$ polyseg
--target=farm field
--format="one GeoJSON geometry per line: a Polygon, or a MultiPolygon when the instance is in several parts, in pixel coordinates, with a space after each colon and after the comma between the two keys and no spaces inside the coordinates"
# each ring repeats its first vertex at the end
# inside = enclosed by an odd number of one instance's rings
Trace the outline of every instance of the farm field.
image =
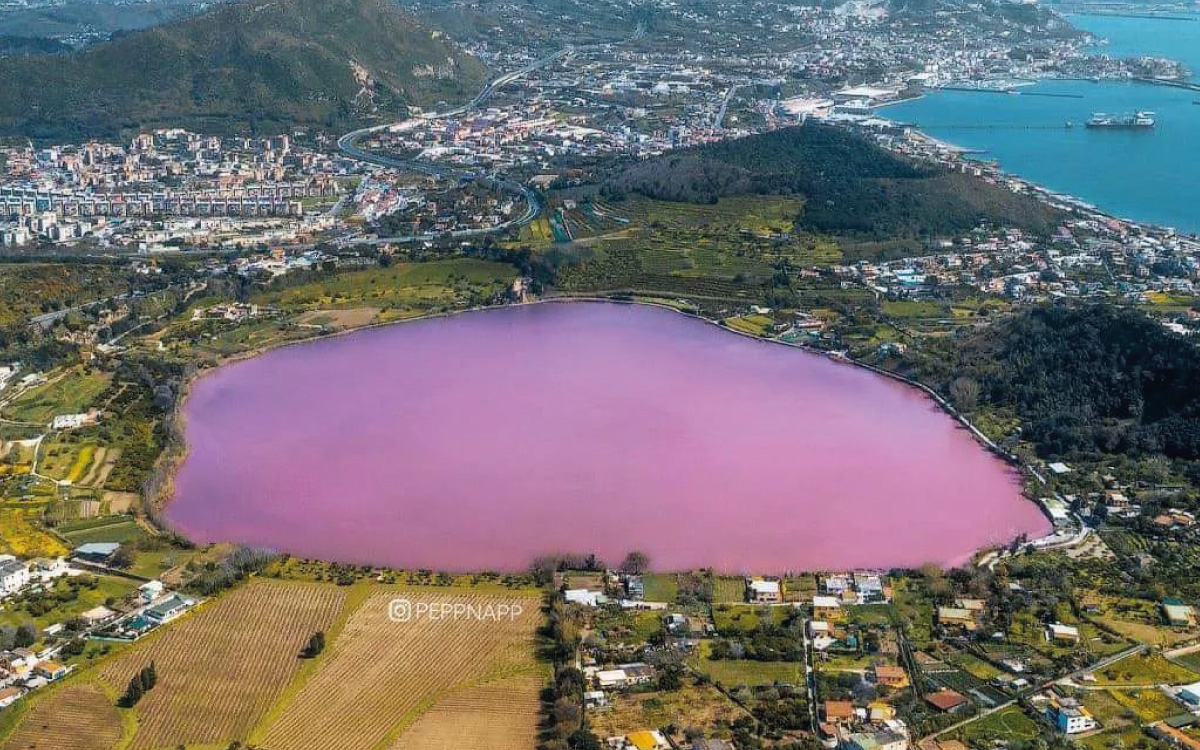
{"type": "Polygon", "coordinates": [[[5,416],[18,421],[46,424],[56,415],[82,412],[94,405],[96,400],[111,382],[112,375],[99,371],[88,371],[81,367],[75,367],[50,377],[49,382],[21,394],[3,409],[5,416]]]}
{"type": "Polygon", "coordinates": [[[538,675],[530,674],[507,678],[494,682],[453,692],[440,700],[399,736],[388,750],[491,750],[495,748],[533,748],[537,745],[539,714],[541,706],[538,696],[545,681],[538,675]]]}
{"type": "Polygon", "coordinates": [[[539,669],[534,657],[535,630],[541,621],[540,600],[532,597],[433,592],[395,589],[375,591],[351,615],[338,636],[329,644],[315,671],[273,709],[263,728],[253,735],[250,742],[277,750],[325,750],[336,745],[341,750],[366,750],[389,746],[440,700],[460,690],[511,676],[537,674],[539,669]],[[521,613],[513,618],[479,618],[437,619],[417,614],[419,605],[451,606],[460,604],[483,608],[496,605],[521,606],[521,613]],[[389,604],[395,596],[408,599],[413,616],[402,622],[389,618],[389,604]]]}
{"type": "Polygon", "coordinates": [[[115,706],[115,699],[94,682],[69,685],[54,691],[37,700],[22,717],[16,729],[1,746],[0,750],[112,750],[123,737],[125,730],[121,713],[115,706]]]}
{"type": "Polygon", "coordinates": [[[952,735],[973,747],[987,747],[1000,742],[1027,742],[1037,738],[1042,734],[1043,727],[1033,720],[1019,706],[1011,706],[964,726],[952,735]]]}
{"type": "Polygon", "coordinates": [[[616,697],[612,706],[606,710],[591,712],[589,716],[597,736],[603,738],[673,724],[680,727],[695,727],[710,728],[719,721],[730,723],[747,714],[744,710],[711,685],[686,685],[679,690],[650,693],[636,693],[616,697]]]}
{"type": "Polygon", "coordinates": [[[726,687],[771,685],[777,683],[796,685],[803,684],[800,675],[801,665],[796,662],[766,662],[747,660],[711,660],[695,655],[687,661],[689,667],[726,687]]]}
{"type": "Polygon", "coordinates": [[[267,712],[305,662],[298,655],[312,632],[330,630],[347,599],[347,589],[333,586],[255,580],[206,605],[104,666],[100,676],[110,689],[120,694],[134,673],[154,661],[159,678],[158,684],[134,709],[139,727],[130,747],[135,750],[197,744],[214,745],[245,739],[258,720],[267,712]]]}
{"type": "Polygon", "coordinates": [[[494,295],[507,289],[515,277],[515,270],[509,265],[479,260],[461,258],[452,260],[413,264],[398,263],[389,267],[352,272],[260,293],[252,300],[258,303],[279,306],[286,310],[351,309],[372,308],[382,310],[380,318],[397,318],[429,311],[441,307],[447,308],[487,302],[494,295]]]}
{"type": "Polygon", "coordinates": [[[1200,675],[1187,669],[1167,661],[1160,654],[1144,653],[1128,657],[1095,672],[1094,675],[1098,684],[1133,685],[1186,684],[1200,679],[1200,675]]]}
{"type": "Polygon", "coordinates": [[[0,505],[0,553],[12,554],[23,558],[36,557],[56,557],[64,555],[68,552],[67,547],[59,540],[38,527],[37,520],[44,508],[44,504],[23,502],[19,504],[5,502],[0,505]]]}

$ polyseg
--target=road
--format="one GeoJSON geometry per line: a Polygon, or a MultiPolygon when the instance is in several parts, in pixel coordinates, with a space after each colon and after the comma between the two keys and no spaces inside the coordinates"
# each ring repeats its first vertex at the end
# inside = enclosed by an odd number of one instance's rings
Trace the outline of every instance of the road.
{"type": "MultiPolygon", "coordinates": [[[[355,145],[364,138],[378,132],[397,127],[408,121],[403,121],[359,129],[343,135],[338,141],[338,148],[353,159],[382,166],[419,172],[437,177],[467,179],[481,182],[495,189],[520,195],[527,206],[520,216],[491,227],[461,230],[445,233],[369,238],[349,238],[339,241],[342,245],[362,244],[404,243],[443,237],[462,238],[492,234],[528,224],[534,220],[541,211],[540,201],[536,193],[524,185],[515,181],[467,170],[442,166],[427,162],[394,158],[366,151],[355,145]]],[[[416,119],[427,121],[457,116],[477,108],[493,95],[496,90],[529,74],[574,54],[576,48],[568,46],[552,54],[541,58],[520,69],[501,76],[489,82],[470,102],[445,112],[422,115],[416,119]]]]}
{"type": "Polygon", "coordinates": [[[1074,679],[1088,673],[1096,671],[1120,660],[1145,651],[1148,647],[1144,644],[1140,644],[1103,658],[1092,664],[1068,674],[1025,689],[1014,698],[1006,702],[992,707],[976,715],[938,731],[922,739],[936,738],[991,715],[1016,704],[1021,697],[1048,689],[1057,683],[1074,679]]]}

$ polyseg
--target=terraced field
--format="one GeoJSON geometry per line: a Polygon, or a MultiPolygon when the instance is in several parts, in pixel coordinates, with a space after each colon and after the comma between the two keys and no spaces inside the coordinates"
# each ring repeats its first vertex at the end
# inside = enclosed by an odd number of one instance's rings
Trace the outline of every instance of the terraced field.
{"type": "Polygon", "coordinates": [[[96,683],[82,683],[65,687],[36,702],[7,741],[0,746],[0,750],[112,750],[122,738],[124,732],[122,718],[111,697],[96,683]]]}
{"type": "MultiPolygon", "coordinates": [[[[506,677],[533,674],[537,668],[533,655],[534,631],[542,616],[536,598],[463,593],[395,593],[384,591],[374,593],[352,614],[338,637],[327,649],[321,663],[290,702],[272,712],[278,717],[251,741],[276,750],[365,750],[392,745],[409,726],[417,727],[422,714],[463,689],[506,677]],[[473,618],[443,619],[415,616],[403,623],[389,619],[389,602],[398,594],[417,604],[444,605],[467,604],[479,607],[502,604],[521,605],[522,613],[514,619],[484,620],[473,618]]],[[[460,714],[487,694],[467,694],[466,702],[442,703],[441,718],[430,718],[440,727],[448,718],[445,713],[460,714]]]]}
{"type": "Polygon", "coordinates": [[[255,581],[228,594],[118,658],[102,669],[101,678],[116,692],[123,691],[132,675],[153,661],[159,677],[157,686],[135,707],[139,728],[131,746],[132,750],[199,744],[222,746],[232,740],[244,740],[305,663],[298,655],[312,632],[330,630],[346,600],[346,589],[327,585],[255,581]]]}

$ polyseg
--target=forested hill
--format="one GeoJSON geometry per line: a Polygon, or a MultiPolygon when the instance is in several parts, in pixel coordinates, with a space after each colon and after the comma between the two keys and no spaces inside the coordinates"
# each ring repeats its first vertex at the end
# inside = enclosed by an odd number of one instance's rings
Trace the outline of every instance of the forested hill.
{"type": "Polygon", "coordinates": [[[978,382],[980,404],[1015,409],[1027,426],[1025,437],[1033,440],[1044,455],[1066,455],[1074,451],[1109,453],[1161,453],[1174,458],[1200,460],[1200,352],[1195,343],[1170,332],[1137,311],[1101,306],[1078,308],[1038,308],[973,333],[957,344],[949,367],[937,377],[951,393],[950,382],[961,377],[978,382]]]}
{"type": "Polygon", "coordinates": [[[1035,199],[942,168],[917,164],[844,129],[818,124],[807,124],[778,131],[681,150],[629,167],[606,182],[604,192],[617,199],[631,192],[665,200],[711,204],[721,197],[742,194],[799,194],[807,200],[797,223],[799,228],[822,233],[876,238],[919,237],[967,232],[985,221],[1045,234],[1053,230],[1061,216],[1035,199]]]}
{"type": "Polygon", "coordinates": [[[391,0],[251,0],[217,5],[199,16],[138,32],[67,55],[0,58],[0,134],[18,134],[36,138],[70,140],[88,137],[114,137],[125,131],[156,126],[181,126],[209,132],[280,132],[301,124],[340,129],[375,113],[399,116],[405,104],[429,105],[441,100],[457,102],[471,97],[485,76],[483,66],[417,23],[391,0]]]}

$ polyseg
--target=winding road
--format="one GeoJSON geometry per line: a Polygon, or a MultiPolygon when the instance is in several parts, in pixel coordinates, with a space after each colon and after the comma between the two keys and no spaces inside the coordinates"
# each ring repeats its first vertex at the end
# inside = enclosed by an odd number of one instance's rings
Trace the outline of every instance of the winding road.
{"type": "MultiPolygon", "coordinates": [[[[438,177],[454,178],[477,181],[499,190],[520,195],[526,204],[525,210],[520,216],[491,227],[459,230],[447,233],[369,238],[365,237],[347,238],[340,241],[342,245],[363,244],[403,243],[444,237],[461,238],[492,234],[528,224],[534,220],[541,211],[541,203],[536,193],[526,186],[516,181],[466,170],[442,166],[427,162],[394,158],[370,152],[358,147],[357,143],[366,137],[378,132],[398,127],[409,120],[357,129],[338,139],[338,148],[348,156],[359,161],[389,167],[414,171],[438,177]]],[[[529,74],[575,54],[575,47],[568,46],[552,54],[541,58],[520,69],[503,75],[491,81],[468,103],[444,112],[421,115],[415,120],[428,121],[458,116],[477,108],[494,94],[496,90],[529,74]]]]}

